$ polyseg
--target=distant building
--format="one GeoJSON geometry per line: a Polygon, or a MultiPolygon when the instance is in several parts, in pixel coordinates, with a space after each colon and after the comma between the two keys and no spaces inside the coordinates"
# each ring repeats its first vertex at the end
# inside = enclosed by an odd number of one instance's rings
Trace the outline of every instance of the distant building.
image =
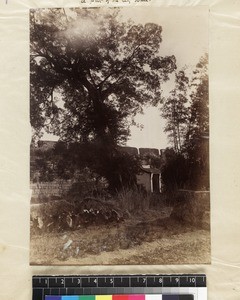
{"type": "Polygon", "coordinates": [[[149,167],[141,167],[141,173],[137,175],[137,184],[143,186],[147,192],[156,193],[162,192],[161,191],[162,184],[161,181],[161,172],[159,169],[153,168],[149,167]]]}
{"type": "Polygon", "coordinates": [[[161,158],[162,161],[164,158],[164,151],[162,148],[159,152],[159,150],[155,148],[140,148],[138,149],[134,147],[119,147],[120,150],[129,154],[129,155],[136,156],[140,157],[141,163],[141,168],[140,172],[137,176],[137,184],[142,186],[147,192],[156,193],[162,192],[161,172],[160,167],[158,169],[154,164],[154,160],[161,158]]]}
{"type": "MultiPolygon", "coordinates": [[[[162,191],[161,173],[161,169],[160,167],[164,159],[164,150],[160,150],[153,148],[140,148],[138,149],[134,147],[130,147],[124,146],[126,147],[120,147],[117,149],[132,156],[139,157],[141,162],[140,172],[137,176],[137,184],[143,187],[147,192],[152,193],[158,193],[162,191]]],[[[48,150],[53,149],[57,142],[49,141],[39,141],[37,147],[31,147],[31,159],[30,157],[32,180],[39,175],[35,167],[35,161],[39,156],[41,152],[43,153],[48,150]]]]}

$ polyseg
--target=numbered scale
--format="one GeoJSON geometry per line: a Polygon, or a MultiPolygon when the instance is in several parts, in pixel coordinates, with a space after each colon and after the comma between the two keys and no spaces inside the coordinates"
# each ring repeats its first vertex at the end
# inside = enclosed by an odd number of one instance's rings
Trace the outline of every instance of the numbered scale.
{"type": "Polygon", "coordinates": [[[129,276],[123,275],[117,275],[81,276],[33,276],[32,284],[33,288],[33,295],[32,300],[207,300],[206,276],[202,274],[176,274],[172,275],[133,275],[129,276]]]}

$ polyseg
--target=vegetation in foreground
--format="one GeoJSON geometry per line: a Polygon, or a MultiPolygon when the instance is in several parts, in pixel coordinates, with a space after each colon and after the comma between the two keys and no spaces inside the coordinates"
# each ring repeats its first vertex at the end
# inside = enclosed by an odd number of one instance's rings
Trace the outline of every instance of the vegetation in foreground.
{"type": "Polygon", "coordinates": [[[115,259],[115,263],[180,263],[187,262],[206,263],[210,256],[205,260],[200,260],[210,253],[209,208],[209,193],[180,192],[171,198],[164,195],[150,196],[146,199],[144,207],[138,205],[143,203],[132,191],[125,191],[125,196],[118,194],[118,206],[114,205],[112,201],[104,201],[93,199],[84,202],[89,206],[81,206],[81,211],[72,203],[57,201],[39,205],[32,205],[31,210],[31,262],[38,264],[45,263],[52,264],[57,263],[61,264],[74,262],[80,264],[95,263],[95,258],[102,259],[103,253],[108,253],[104,263],[111,263],[115,259]],[[174,252],[169,252],[165,262],[160,258],[154,257],[154,253],[147,259],[146,251],[152,252],[159,242],[158,248],[167,252],[176,246],[181,254],[181,259],[174,261],[174,252]],[[198,258],[193,249],[197,244],[204,252],[198,258]],[[130,251],[126,258],[121,258],[121,253],[126,250],[130,251]],[[188,249],[185,258],[183,249],[188,249]],[[136,201],[129,201],[132,196],[136,201]],[[191,259],[187,259],[191,252],[191,259]],[[128,199],[125,203],[123,199],[128,199]]]}

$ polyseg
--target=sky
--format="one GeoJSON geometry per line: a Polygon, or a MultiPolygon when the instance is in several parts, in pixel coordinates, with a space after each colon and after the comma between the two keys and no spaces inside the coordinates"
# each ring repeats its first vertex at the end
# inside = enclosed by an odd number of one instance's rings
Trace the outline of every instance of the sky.
{"type": "MultiPolygon", "coordinates": [[[[201,56],[208,52],[208,6],[180,7],[144,7],[127,7],[122,9],[122,16],[123,20],[132,19],[134,22],[143,24],[151,22],[156,23],[162,26],[162,41],[160,51],[161,56],[168,55],[175,55],[178,69],[184,68],[186,65],[191,73],[201,56]]],[[[139,148],[144,147],[163,149],[170,146],[166,135],[164,132],[165,121],[160,115],[159,108],[148,107],[144,109],[144,114],[135,116],[135,121],[143,125],[143,130],[134,126],[130,127],[131,136],[126,145],[139,148]]],[[[166,95],[173,85],[173,82],[169,81],[168,83],[162,86],[166,95]]],[[[57,140],[57,137],[53,137],[52,135],[44,134],[43,139],[53,140],[57,140]]],[[[172,80],[174,79],[172,75],[172,80]]]]}

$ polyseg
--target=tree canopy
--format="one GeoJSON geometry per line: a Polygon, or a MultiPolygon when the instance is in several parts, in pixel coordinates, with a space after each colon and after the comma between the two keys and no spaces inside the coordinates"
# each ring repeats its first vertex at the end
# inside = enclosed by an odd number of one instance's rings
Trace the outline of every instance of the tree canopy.
{"type": "Polygon", "coordinates": [[[204,188],[209,188],[209,116],[208,71],[208,57],[205,53],[200,59],[194,70],[190,81],[183,71],[176,72],[175,77],[175,87],[170,93],[170,97],[162,100],[162,115],[166,120],[166,126],[165,131],[169,133],[169,138],[175,153],[167,157],[167,161],[163,171],[163,177],[169,189],[172,189],[173,185],[177,187],[204,188]]]}
{"type": "Polygon", "coordinates": [[[36,136],[40,136],[42,129],[59,136],[61,140],[79,142],[97,141],[104,144],[115,145],[126,142],[129,135],[129,127],[136,113],[142,112],[145,104],[155,105],[159,100],[161,93],[161,85],[176,68],[175,56],[169,56],[161,57],[160,52],[160,45],[162,41],[162,27],[154,23],[140,24],[135,24],[130,20],[125,22],[121,18],[121,10],[114,8],[77,9],[49,9],[31,10],[30,16],[31,52],[30,78],[31,88],[31,124],[36,136]]]}
{"type": "Polygon", "coordinates": [[[188,101],[189,79],[185,74],[184,70],[179,70],[181,71],[175,72],[175,87],[170,93],[169,97],[161,101],[163,104],[161,109],[162,111],[162,115],[166,120],[165,132],[167,132],[169,139],[173,145],[174,149],[177,153],[181,152],[186,132],[186,125],[188,117],[188,109],[187,105],[188,101]]]}

